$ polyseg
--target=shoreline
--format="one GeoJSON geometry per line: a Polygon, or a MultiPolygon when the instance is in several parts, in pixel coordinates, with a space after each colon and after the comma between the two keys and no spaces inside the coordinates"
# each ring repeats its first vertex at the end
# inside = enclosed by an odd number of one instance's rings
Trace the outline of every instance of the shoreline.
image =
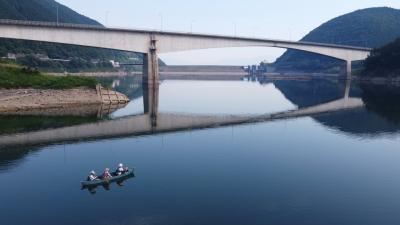
{"type": "Polygon", "coordinates": [[[142,75],[142,72],[133,72],[120,71],[116,72],[85,72],[67,73],[61,73],[49,72],[45,73],[46,75],[57,76],[59,77],[64,76],[73,76],[92,77],[120,77],[133,76],[137,76],[142,75]]]}
{"type": "Polygon", "coordinates": [[[385,85],[383,84],[392,85],[400,85],[400,77],[387,78],[385,77],[355,77],[354,80],[364,83],[368,83],[380,85],[385,85]]]}
{"type": "MultiPolygon", "coordinates": [[[[117,72],[89,72],[67,73],[46,73],[47,75],[56,76],[73,76],[94,77],[122,77],[137,76],[141,76],[144,74],[141,72],[130,72],[121,71],[117,72]]],[[[245,76],[249,74],[245,72],[231,72],[227,71],[225,72],[218,71],[214,72],[195,72],[197,71],[189,72],[191,71],[185,72],[164,72],[162,71],[158,73],[161,76],[186,76],[184,75],[191,76],[208,76],[212,75],[221,76],[245,76]]]]}
{"type": "MultiPolygon", "coordinates": [[[[231,79],[236,80],[251,76],[247,72],[243,71],[193,71],[187,70],[189,71],[160,71],[159,73],[160,79],[188,79],[199,80],[203,79],[210,80],[227,80],[231,79]]],[[[290,73],[271,72],[259,75],[255,75],[261,77],[265,77],[269,79],[276,80],[282,79],[283,80],[306,80],[318,78],[327,79],[346,79],[346,75],[326,73],[310,73],[294,72],[290,73]]],[[[47,75],[58,76],[72,76],[95,77],[130,77],[143,76],[142,72],[137,71],[133,72],[120,71],[118,72],[89,72],[67,73],[46,73],[47,75]]],[[[386,77],[378,77],[357,75],[353,75],[352,80],[364,82],[368,82],[380,84],[389,83],[400,83],[400,76],[386,77]]]]}
{"type": "Polygon", "coordinates": [[[126,105],[129,101],[128,97],[118,92],[106,90],[99,85],[96,89],[84,88],[77,88],[61,90],[47,89],[35,89],[31,88],[19,89],[0,89],[0,115],[52,115],[56,116],[63,115],[72,115],[76,116],[81,115],[89,115],[96,114],[101,116],[105,114],[105,112],[120,108],[122,106],[126,105]]]}
{"type": "MultiPolygon", "coordinates": [[[[60,90],[56,89],[35,89],[31,88],[17,89],[0,89],[0,115],[28,115],[63,116],[67,115],[80,116],[94,115],[101,116],[111,113],[120,108],[125,106],[129,101],[128,97],[121,93],[103,88],[101,85],[97,85],[96,89],[83,87],[77,88],[60,90]]],[[[211,73],[201,73],[197,72],[190,76],[186,71],[179,74],[171,73],[166,73],[160,75],[161,80],[169,79],[174,80],[241,80],[246,77],[241,74],[211,73]]],[[[333,79],[346,80],[345,76],[336,75],[308,74],[287,74],[271,73],[262,75],[267,80],[291,80],[308,81],[314,79],[333,79]]],[[[354,75],[351,80],[359,83],[377,85],[389,85],[400,86],[400,77],[393,78],[371,77],[362,77],[354,75]]]]}

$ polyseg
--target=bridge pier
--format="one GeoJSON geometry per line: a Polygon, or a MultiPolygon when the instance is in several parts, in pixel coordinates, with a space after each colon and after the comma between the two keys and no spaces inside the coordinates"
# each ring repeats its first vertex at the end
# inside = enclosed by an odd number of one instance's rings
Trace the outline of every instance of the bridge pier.
{"type": "Polygon", "coordinates": [[[143,88],[143,99],[144,113],[149,115],[150,119],[151,127],[154,128],[157,126],[158,102],[159,77],[158,68],[157,43],[157,39],[156,41],[155,35],[151,34],[150,37],[150,45],[148,53],[143,55],[143,76],[142,80],[143,88]]]}
{"type": "Polygon", "coordinates": [[[343,96],[344,99],[349,99],[350,95],[351,87],[351,83],[352,83],[351,79],[347,79],[346,81],[345,88],[344,98],[343,96]]]}
{"type": "Polygon", "coordinates": [[[159,79],[158,62],[158,58],[156,44],[157,40],[156,40],[154,35],[150,35],[150,45],[148,53],[147,53],[143,55],[143,84],[152,84],[150,85],[157,84],[158,86],[159,79]]]}
{"type": "Polygon", "coordinates": [[[152,129],[157,126],[158,103],[159,101],[159,81],[158,60],[156,44],[157,41],[152,33],[150,36],[150,43],[149,52],[146,54],[144,54],[143,61],[143,76],[142,80],[143,88],[143,97],[144,113],[149,115],[152,129]]]}
{"type": "Polygon", "coordinates": [[[157,117],[158,113],[159,97],[159,86],[157,83],[156,85],[148,83],[143,83],[143,98],[144,114],[148,115],[150,119],[151,127],[154,128],[157,126],[157,117]]]}
{"type": "Polygon", "coordinates": [[[340,70],[340,75],[344,77],[346,77],[347,81],[349,79],[352,79],[352,61],[350,60],[344,60],[340,70]]]}
{"type": "Polygon", "coordinates": [[[352,62],[351,60],[347,60],[346,63],[346,75],[348,80],[350,80],[352,77],[352,62]]]}

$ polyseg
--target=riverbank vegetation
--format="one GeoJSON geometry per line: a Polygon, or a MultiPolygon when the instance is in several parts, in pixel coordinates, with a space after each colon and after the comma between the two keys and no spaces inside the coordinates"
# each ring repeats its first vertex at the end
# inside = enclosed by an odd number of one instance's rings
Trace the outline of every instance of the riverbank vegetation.
{"type": "Polygon", "coordinates": [[[115,72],[119,69],[114,68],[110,61],[106,60],[99,60],[94,63],[89,60],[91,59],[87,59],[80,57],[74,57],[64,61],[58,61],[44,60],[40,59],[33,55],[29,55],[15,60],[17,64],[32,68],[37,68],[44,72],[55,72],[62,73],[66,71],[71,73],[82,72],[115,72]]]}
{"type": "Polygon", "coordinates": [[[56,76],[45,75],[34,69],[23,67],[17,65],[7,64],[0,64],[0,88],[12,89],[13,88],[24,88],[47,89],[69,89],[79,87],[95,88],[98,83],[96,79],[87,77],[67,76],[56,77],[56,76]]]}
{"type": "Polygon", "coordinates": [[[374,49],[370,55],[365,62],[365,69],[363,73],[367,76],[391,77],[396,77],[400,76],[400,38],[395,41],[388,44],[380,48],[374,49]]]}

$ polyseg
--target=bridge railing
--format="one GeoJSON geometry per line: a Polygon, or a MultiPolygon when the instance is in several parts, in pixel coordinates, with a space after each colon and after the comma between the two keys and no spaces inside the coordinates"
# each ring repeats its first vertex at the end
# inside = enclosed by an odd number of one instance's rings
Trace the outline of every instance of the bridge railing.
{"type": "Polygon", "coordinates": [[[272,42],[291,44],[299,44],[324,47],[343,48],[357,50],[366,51],[370,51],[373,49],[369,48],[356,46],[343,45],[335,44],[321,43],[302,41],[291,41],[285,40],[269,39],[249,37],[232,36],[211,34],[204,34],[188,32],[167,31],[157,30],[134,29],[130,28],[104,27],[106,26],[100,25],[77,24],[71,23],[62,23],[42,21],[13,20],[7,19],[0,19],[0,24],[18,25],[25,26],[34,26],[53,27],[76,28],[84,29],[101,30],[122,31],[129,32],[154,33],[163,34],[182,35],[199,36],[204,37],[219,38],[236,39],[256,41],[265,42],[265,41],[272,42]]]}
{"type": "Polygon", "coordinates": [[[107,28],[101,25],[80,24],[70,23],[65,23],[42,21],[35,21],[21,20],[1,19],[0,20],[0,24],[20,25],[24,25],[41,26],[52,26],[65,27],[88,28],[100,28],[107,29],[107,28]]]}

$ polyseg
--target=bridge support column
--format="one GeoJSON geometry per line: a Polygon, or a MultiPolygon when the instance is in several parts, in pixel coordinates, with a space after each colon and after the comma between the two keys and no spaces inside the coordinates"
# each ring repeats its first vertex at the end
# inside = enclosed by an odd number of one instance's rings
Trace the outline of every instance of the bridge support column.
{"type": "Polygon", "coordinates": [[[156,44],[156,40],[154,35],[150,35],[150,43],[149,52],[143,56],[143,84],[147,83],[148,84],[152,84],[150,85],[157,84],[157,86],[159,81],[158,60],[156,44]]]}
{"type": "Polygon", "coordinates": [[[351,87],[351,82],[352,84],[351,78],[346,80],[345,88],[344,99],[348,99],[350,95],[351,87]]]}
{"type": "Polygon", "coordinates": [[[143,93],[144,113],[149,115],[151,122],[151,127],[153,128],[157,126],[158,103],[159,85],[158,57],[157,55],[156,40],[154,35],[150,35],[150,43],[149,52],[146,54],[144,54],[143,61],[143,76],[142,80],[143,88],[143,93]]]}
{"type": "Polygon", "coordinates": [[[351,79],[352,77],[352,62],[351,60],[347,60],[346,63],[346,73],[347,79],[351,79]]]}
{"type": "Polygon", "coordinates": [[[154,128],[157,126],[158,104],[159,104],[159,86],[148,83],[143,83],[143,99],[144,113],[148,115],[150,119],[151,127],[154,128]]]}

